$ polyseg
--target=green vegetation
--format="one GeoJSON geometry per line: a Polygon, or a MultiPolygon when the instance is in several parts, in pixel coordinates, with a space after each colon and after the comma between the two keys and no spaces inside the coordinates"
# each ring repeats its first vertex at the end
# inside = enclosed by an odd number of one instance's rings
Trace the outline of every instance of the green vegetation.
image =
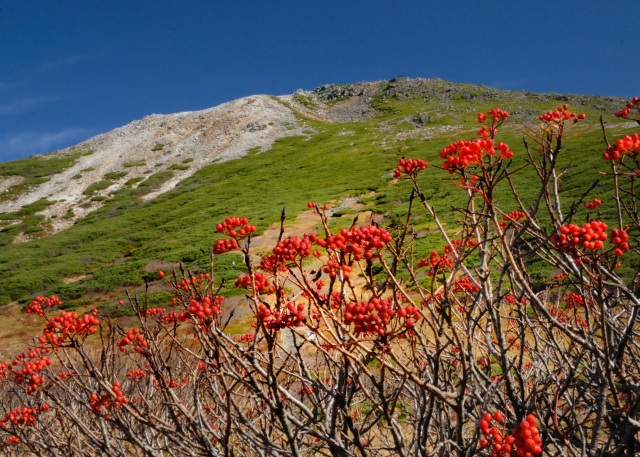
{"type": "Polygon", "coordinates": [[[93,183],[88,186],[83,192],[84,195],[90,196],[94,194],[96,192],[107,188],[113,184],[113,182],[109,180],[102,180],[93,183]]]}
{"type": "Polygon", "coordinates": [[[127,187],[131,187],[144,180],[144,178],[140,177],[134,177],[136,178],[132,178],[127,181],[126,180],[125,186],[127,187]]]}
{"type": "Polygon", "coordinates": [[[127,175],[127,172],[123,171],[119,172],[110,172],[105,174],[103,178],[106,180],[115,181],[127,175]]]}
{"type": "Polygon", "coordinates": [[[10,162],[0,163],[0,176],[14,176],[23,178],[19,183],[0,193],[0,202],[9,200],[28,191],[32,188],[49,180],[51,176],[60,173],[74,165],[80,157],[92,154],[95,151],[83,151],[63,153],[53,153],[49,155],[34,156],[10,162]]]}
{"type": "Polygon", "coordinates": [[[130,162],[126,162],[122,165],[126,168],[129,168],[145,166],[146,164],[147,163],[143,160],[139,160],[141,161],[130,162]]]}
{"type": "Polygon", "coordinates": [[[164,149],[164,145],[160,143],[156,143],[152,148],[151,150],[154,151],[160,151],[164,149]]]}

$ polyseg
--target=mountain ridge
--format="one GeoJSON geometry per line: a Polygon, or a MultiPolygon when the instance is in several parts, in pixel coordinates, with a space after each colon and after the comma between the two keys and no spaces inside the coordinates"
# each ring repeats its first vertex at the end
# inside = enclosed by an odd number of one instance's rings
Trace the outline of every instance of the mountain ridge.
{"type": "MultiPolygon", "coordinates": [[[[313,131],[304,125],[304,118],[333,123],[360,122],[378,117],[389,102],[403,102],[407,100],[420,100],[424,105],[433,102],[443,105],[443,111],[455,101],[498,102],[508,94],[512,100],[524,103],[530,100],[562,102],[571,100],[584,106],[590,102],[598,111],[622,102],[620,98],[577,95],[543,94],[495,89],[480,85],[451,83],[436,78],[432,79],[400,77],[385,81],[322,85],[311,91],[298,90],[294,94],[281,96],[257,95],[246,97],[203,110],[168,114],[153,114],[87,140],[75,146],[37,157],[45,160],[53,155],[81,153],[71,166],[21,193],[7,198],[22,182],[19,176],[3,176],[0,168],[0,214],[18,213],[27,205],[44,207],[35,213],[45,220],[46,234],[52,234],[71,227],[75,222],[101,207],[111,194],[127,186],[134,188],[151,176],[156,177],[153,188],[140,198],[149,200],[174,188],[176,184],[211,163],[240,158],[253,149],[264,153],[276,140],[290,136],[309,134],[313,131]]],[[[418,111],[409,121],[427,129],[434,116],[418,111]]],[[[514,118],[527,122],[535,121],[535,109],[514,112],[514,118]]],[[[15,237],[14,242],[28,241],[32,236],[22,233],[15,237]]],[[[4,228],[20,220],[5,222],[4,228]]]]}

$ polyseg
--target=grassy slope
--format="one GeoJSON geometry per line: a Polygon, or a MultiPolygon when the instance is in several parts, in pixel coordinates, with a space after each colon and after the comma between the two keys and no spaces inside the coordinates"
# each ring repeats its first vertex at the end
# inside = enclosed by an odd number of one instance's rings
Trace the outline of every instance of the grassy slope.
{"type": "MultiPolygon", "coordinates": [[[[516,120],[530,119],[532,115],[555,107],[559,102],[535,95],[523,104],[523,94],[507,92],[498,100],[465,100],[454,94],[448,101],[419,99],[397,100],[392,97],[378,98],[374,102],[381,111],[381,116],[370,121],[346,124],[327,124],[306,120],[307,124],[317,132],[309,137],[294,137],[281,140],[267,153],[250,155],[243,159],[209,166],[183,182],[172,191],[144,204],[137,198],[167,176],[153,176],[138,188],[121,190],[107,205],[67,231],[22,244],[9,244],[0,248],[0,305],[20,298],[23,302],[38,293],[57,293],[65,300],[80,300],[87,294],[108,296],[124,287],[138,286],[155,276],[144,271],[149,262],[158,260],[204,266],[208,265],[210,247],[215,239],[214,224],[230,215],[246,216],[262,230],[277,220],[283,206],[292,215],[303,209],[308,201],[326,202],[350,195],[363,195],[375,190],[375,195],[365,199],[373,210],[388,214],[387,223],[392,225],[402,220],[405,207],[396,203],[406,199],[410,190],[406,184],[394,185],[389,176],[400,156],[421,157],[437,165],[439,149],[454,139],[472,138],[476,129],[475,113],[498,105],[513,112],[516,120]],[[393,139],[398,131],[415,132],[418,128],[410,121],[418,111],[431,118],[425,128],[435,128],[441,125],[464,125],[462,130],[442,133],[427,141],[393,139]],[[88,278],[66,285],[62,279],[89,273],[88,278]]],[[[597,169],[603,169],[601,135],[593,119],[590,133],[566,142],[563,161],[574,170],[562,189],[567,200],[574,198],[593,181],[597,169]]],[[[461,191],[452,186],[445,172],[430,167],[422,178],[428,195],[442,214],[449,214],[459,200],[461,191]]],[[[216,266],[222,276],[232,281],[239,272],[233,264],[234,256],[218,256],[216,266]]],[[[505,129],[501,140],[509,143],[522,161],[521,133],[514,129],[505,129]]],[[[517,183],[524,196],[531,194],[533,182],[523,173],[517,183]]],[[[427,235],[419,242],[419,248],[427,251],[442,244],[427,235]]],[[[419,216],[414,221],[418,228],[429,228],[428,220],[419,216]]],[[[588,115],[596,114],[589,106],[585,106],[588,115]]],[[[606,186],[592,196],[602,196],[606,186]]]]}

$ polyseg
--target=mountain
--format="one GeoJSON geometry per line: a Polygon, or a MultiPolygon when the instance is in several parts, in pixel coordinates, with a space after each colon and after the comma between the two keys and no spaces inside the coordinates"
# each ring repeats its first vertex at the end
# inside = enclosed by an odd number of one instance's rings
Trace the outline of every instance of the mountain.
{"type": "MultiPolygon", "coordinates": [[[[66,149],[0,165],[0,306],[16,300],[24,302],[36,294],[57,293],[72,306],[113,301],[123,295],[123,287],[134,288],[154,279],[153,271],[183,262],[199,269],[208,266],[215,223],[231,214],[253,218],[261,232],[277,221],[284,205],[291,218],[304,209],[306,201],[333,202],[338,206],[347,195],[391,224],[403,215],[394,203],[405,198],[406,191],[395,187],[390,175],[400,156],[420,156],[434,162],[441,147],[456,139],[474,137],[476,113],[498,106],[509,111],[514,124],[538,125],[537,115],[565,102],[589,116],[586,125],[593,143],[567,147],[568,161],[592,180],[593,161],[600,161],[601,135],[598,119],[602,114],[611,125],[623,130],[630,126],[612,116],[625,103],[625,99],[585,95],[546,94],[500,90],[478,85],[458,84],[435,79],[401,79],[341,85],[328,85],[284,96],[253,95],[202,111],[149,116],[66,149]],[[576,160],[588,151],[589,159],[576,160]]],[[[456,203],[453,195],[438,184],[442,177],[432,180],[432,195],[446,209],[456,203]]],[[[239,273],[233,255],[217,260],[216,267],[223,278],[232,279],[239,273]]],[[[567,181],[567,196],[584,191],[585,181],[567,181]]],[[[505,138],[521,145],[522,131],[508,127],[505,138]]],[[[351,217],[340,218],[336,212],[335,224],[347,224],[351,217]]]]}

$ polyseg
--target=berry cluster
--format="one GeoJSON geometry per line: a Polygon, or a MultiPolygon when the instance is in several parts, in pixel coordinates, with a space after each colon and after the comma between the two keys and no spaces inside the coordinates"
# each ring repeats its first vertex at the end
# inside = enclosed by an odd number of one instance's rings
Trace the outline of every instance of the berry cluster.
{"type": "Polygon", "coordinates": [[[464,294],[471,293],[476,293],[479,291],[479,287],[468,277],[463,277],[455,280],[452,288],[451,289],[452,293],[457,294],[466,293],[464,294]]]}
{"type": "Polygon", "coordinates": [[[614,145],[608,147],[602,157],[607,160],[617,160],[624,154],[635,156],[640,154],[640,139],[637,132],[630,136],[627,135],[622,138],[615,141],[614,145]]]}
{"type": "Polygon", "coordinates": [[[309,236],[311,240],[322,247],[336,251],[341,251],[346,254],[352,254],[355,261],[359,261],[363,257],[370,260],[373,256],[373,249],[379,250],[385,247],[392,239],[391,235],[384,229],[370,224],[369,226],[355,227],[349,230],[343,228],[339,234],[330,236],[325,240],[321,239],[314,235],[309,236]]]}
{"type": "Polygon", "coordinates": [[[224,300],[223,296],[218,295],[213,297],[209,296],[206,296],[200,301],[191,298],[189,302],[188,312],[193,316],[202,319],[217,315],[221,313],[221,305],[224,300]]]}
{"type": "Polygon", "coordinates": [[[484,448],[491,444],[493,451],[491,457],[531,457],[542,453],[542,441],[537,428],[537,420],[535,416],[530,414],[517,426],[512,430],[511,434],[505,437],[498,426],[492,426],[492,420],[502,424],[505,418],[501,412],[497,411],[493,415],[489,413],[485,413],[478,424],[481,432],[484,437],[479,442],[480,446],[484,448]]]}
{"type": "Polygon", "coordinates": [[[238,240],[256,231],[256,227],[248,224],[248,218],[230,217],[225,219],[223,222],[216,225],[216,231],[230,237],[230,239],[221,240],[217,240],[214,246],[214,253],[219,254],[230,251],[239,249],[238,240]]]}
{"type": "Polygon", "coordinates": [[[239,339],[240,342],[246,342],[250,343],[254,341],[255,339],[255,334],[253,333],[246,333],[248,334],[243,334],[239,339]]]}
{"type": "Polygon", "coordinates": [[[147,377],[148,373],[146,371],[139,369],[135,369],[128,371],[125,375],[127,378],[138,381],[147,377]]]}
{"type": "Polygon", "coordinates": [[[391,298],[383,299],[373,298],[370,302],[350,303],[346,306],[346,311],[344,314],[344,324],[349,325],[354,324],[354,334],[365,333],[377,333],[383,336],[386,332],[386,328],[395,312],[393,309],[393,302],[391,298]]]}
{"type": "Polygon", "coordinates": [[[553,111],[549,111],[539,116],[539,120],[543,121],[543,122],[560,124],[562,122],[571,120],[574,124],[586,118],[586,115],[584,113],[578,114],[568,111],[568,104],[565,103],[560,107],[553,111]]]}
{"type": "Polygon", "coordinates": [[[239,249],[239,245],[236,239],[232,238],[231,239],[217,240],[214,245],[213,252],[216,254],[220,254],[231,251],[239,249]]]}
{"type": "Polygon", "coordinates": [[[37,415],[41,412],[47,411],[50,405],[44,404],[42,406],[33,408],[26,407],[18,408],[8,412],[3,419],[0,420],[0,428],[6,429],[8,424],[10,423],[16,426],[24,425],[29,426],[33,426],[37,421],[37,415]]]}
{"type": "Polygon", "coordinates": [[[269,254],[262,257],[261,261],[259,266],[260,270],[272,273],[279,271],[287,271],[287,268],[281,260],[274,254],[269,254]]]}
{"type": "Polygon", "coordinates": [[[432,250],[430,254],[429,259],[421,258],[417,266],[418,268],[429,267],[429,271],[427,273],[428,276],[434,276],[437,272],[442,270],[451,268],[454,264],[454,260],[451,256],[451,250],[448,245],[443,254],[438,253],[436,250],[432,250]]]}
{"type": "Polygon", "coordinates": [[[630,247],[628,241],[629,236],[627,232],[623,229],[617,229],[613,228],[612,231],[612,235],[611,242],[616,246],[614,249],[614,254],[619,257],[623,255],[630,247]]]}
{"type": "MultiPolygon", "coordinates": [[[[173,286],[179,290],[189,291],[193,285],[194,288],[199,284],[206,283],[210,278],[210,274],[200,274],[197,276],[193,275],[187,278],[182,279],[173,286]]],[[[230,241],[235,241],[234,239],[230,241]]]]}
{"type": "Polygon", "coordinates": [[[587,300],[580,294],[572,292],[568,292],[563,295],[562,300],[565,304],[568,309],[574,309],[580,307],[590,306],[589,300],[587,300]]]}
{"type": "MultiPolygon", "coordinates": [[[[491,119],[492,123],[487,130],[487,126],[482,126],[480,130],[477,132],[478,136],[485,139],[494,138],[498,131],[498,128],[509,115],[507,111],[502,110],[498,108],[494,108],[487,113],[491,119]]],[[[482,124],[486,121],[487,117],[484,113],[480,112],[477,118],[478,123],[482,124]]]]}
{"type": "Polygon", "coordinates": [[[401,178],[402,174],[405,173],[411,176],[415,176],[420,171],[425,170],[428,165],[428,163],[421,159],[407,159],[401,158],[397,167],[394,171],[393,176],[395,178],[401,178]]]}
{"type": "Polygon", "coordinates": [[[481,165],[485,153],[493,157],[496,153],[495,145],[498,149],[500,159],[509,159],[513,157],[513,153],[507,144],[503,143],[494,144],[494,140],[487,138],[478,139],[469,141],[462,140],[457,141],[443,148],[440,153],[440,158],[445,159],[443,163],[443,169],[448,170],[449,174],[452,174],[458,170],[462,170],[468,166],[481,165]]]}
{"type": "Polygon", "coordinates": [[[502,221],[499,224],[501,229],[505,229],[507,226],[509,222],[514,222],[519,220],[526,219],[527,217],[525,213],[520,211],[512,211],[502,217],[502,221]]]}
{"type": "Polygon", "coordinates": [[[51,361],[47,356],[43,356],[37,349],[28,354],[23,353],[15,358],[12,363],[14,366],[22,363],[22,368],[15,372],[15,376],[14,381],[18,384],[26,384],[26,392],[30,395],[36,392],[37,389],[45,383],[45,378],[41,373],[46,367],[51,365],[51,361]],[[33,360],[24,360],[27,356],[33,360]]]}
{"type": "Polygon", "coordinates": [[[332,260],[328,260],[323,268],[323,272],[328,275],[332,278],[336,278],[340,272],[343,278],[348,278],[352,268],[348,265],[342,264],[338,262],[332,260]]]}
{"type": "Polygon", "coordinates": [[[34,299],[27,308],[25,312],[28,314],[36,314],[40,316],[44,316],[44,309],[50,307],[63,304],[62,303],[59,298],[53,295],[47,298],[39,296],[34,299]]]}
{"type": "Polygon", "coordinates": [[[41,344],[49,344],[53,346],[57,346],[63,343],[67,338],[80,337],[85,337],[96,332],[100,321],[97,317],[98,311],[96,307],[90,314],[85,314],[79,318],[76,312],[70,312],[62,311],[59,315],[48,320],[47,324],[43,332],[43,336],[37,338],[41,344]]]}
{"type": "Polygon", "coordinates": [[[222,233],[229,236],[233,238],[242,238],[247,235],[256,231],[256,227],[248,224],[248,218],[231,217],[227,217],[223,222],[216,225],[216,230],[218,233],[222,233]]]}
{"type": "Polygon", "coordinates": [[[506,222],[511,221],[515,221],[519,220],[524,219],[527,217],[525,213],[520,211],[513,211],[501,217],[503,218],[501,219],[506,222]]]}
{"type": "MultiPolygon", "coordinates": [[[[104,394],[99,395],[93,392],[90,396],[90,406],[93,413],[97,415],[103,414],[103,410],[105,409],[109,410],[115,407],[118,407],[129,402],[129,399],[125,396],[120,387],[121,386],[120,382],[115,382],[112,387],[114,395],[104,394]]],[[[110,418],[110,414],[105,414],[104,416],[105,420],[110,418]]]]}
{"type": "Polygon", "coordinates": [[[125,336],[117,343],[117,345],[121,352],[125,351],[127,345],[132,344],[134,347],[136,352],[142,352],[148,347],[148,343],[140,332],[139,328],[134,328],[128,331],[127,331],[125,336]]]}
{"type": "Polygon", "coordinates": [[[574,224],[559,227],[559,232],[551,236],[550,240],[557,249],[575,256],[577,254],[576,249],[579,247],[589,250],[602,249],[605,241],[609,237],[606,233],[607,227],[606,223],[599,221],[591,221],[580,227],[574,224]]]}
{"type": "Polygon", "coordinates": [[[248,275],[241,277],[236,280],[235,285],[237,288],[241,288],[250,289],[254,283],[255,285],[255,290],[260,293],[265,293],[269,294],[274,292],[275,288],[270,282],[265,275],[256,272],[253,276],[253,282],[252,280],[252,276],[248,275]]]}
{"type": "Polygon", "coordinates": [[[166,309],[164,308],[149,308],[145,311],[145,315],[148,317],[156,316],[157,315],[161,315],[166,313],[166,309]]]}
{"type": "Polygon", "coordinates": [[[302,324],[306,319],[304,312],[304,304],[297,304],[293,302],[289,302],[286,307],[288,311],[284,313],[276,310],[272,312],[266,304],[260,304],[258,308],[258,319],[263,322],[266,328],[270,330],[279,330],[283,328],[292,326],[296,327],[302,324]]]}
{"type": "Polygon", "coordinates": [[[312,245],[308,235],[301,239],[297,236],[293,236],[284,239],[278,242],[276,246],[273,250],[273,252],[277,259],[285,262],[294,260],[297,255],[300,259],[310,256],[312,245]]]}
{"type": "Polygon", "coordinates": [[[622,118],[630,119],[629,115],[630,115],[631,111],[635,106],[638,111],[638,115],[635,119],[640,119],[640,97],[634,97],[626,106],[626,107],[618,111],[615,115],[622,118]]]}
{"type": "Polygon", "coordinates": [[[593,200],[584,204],[587,209],[593,210],[598,208],[602,203],[602,201],[601,200],[597,198],[593,198],[593,200]]]}
{"type": "MultiPolygon", "coordinates": [[[[508,117],[509,117],[509,113],[496,107],[487,113],[492,120],[493,124],[499,123],[508,117]]],[[[487,115],[481,112],[478,113],[477,122],[483,124],[487,118],[487,115]]]]}

